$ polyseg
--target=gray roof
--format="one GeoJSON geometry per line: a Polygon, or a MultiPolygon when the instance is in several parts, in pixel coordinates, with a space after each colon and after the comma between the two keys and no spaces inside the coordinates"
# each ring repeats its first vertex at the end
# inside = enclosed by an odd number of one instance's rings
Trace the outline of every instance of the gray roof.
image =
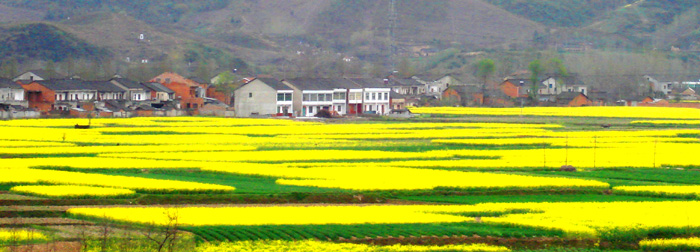
{"type": "Polygon", "coordinates": [[[42,85],[52,90],[57,91],[82,90],[94,91],[107,92],[124,92],[124,90],[115,85],[109,81],[86,81],[79,79],[62,79],[60,80],[55,80],[37,81],[42,85]]]}
{"type": "Polygon", "coordinates": [[[194,76],[190,77],[188,79],[198,83],[201,84],[209,84],[209,82],[201,78],[194,76]]]}
{"type": "Polygon", "coordinates": [[[405,79],[397,78],[391,78],[390,81],[390,85],[395,86],[425,86],[424,84],[412,78],[403,78],[405,79]]]}
{"type": "Polygon", "coordinates": [[[354,82],[347,79],[341,78],[299,78],[297,79],[285,80],[300,90],[330,90],[338,88],[343,88],[347,89],[354,88],[362,88],[354,82]]]}
{"type": "Polygon", "coordinates": [[[354,79],[350,79],[358,85],[363,88],[388,88],[390,87],[385,84],[385,79],[373,78],[352,78],[354,79]]]}
{"type": "Polygon", "coordinates": [[[16,83],[9,79],[0,78],[0,88],[20,89],[23,89],[22,86],[16,83]]]}
{"type": "Polygon", "coordinates": [[[139,82],[124,78],[113,78],[112,81],[115,81],[129,89],[144,89],[143,84],[142,86],[139,82]]]}
{"type": "Polygon", "coordinates": [[[276,90],[292,90],[292,88],[286,85],[280,81],[276,79],[272,78],[256,78],[256,80],[258,80],[266,84],[276,90]]]}
{"type": "Polygon", "coordinates": [[[170,94],[174,94],[176,92],[172,90],[159,83],[150,82],[148,83],[143,83],[143,87],[144,86],[149,89],[156,92],[162,92],[170,94]]]}
{"type": "Polygon", "coordinates": [[[49,71],[41,69],[35,69],[37,70],[32,70],[26,71],[21,74],[20,75],[31,72],[32,73],[42,78],[47,80],[52,79],[57,79],[64,78],[66,77],[54,71],[49,71]]]}
{"type": "Polygon", "coordinates": [[[558,80],[559,81],[560,81],[566,85],[572,86],[573,85],[577,85],[581,86],[585,85],[585,84],[577,73],[571,73],[566,76],[562,76],[558,74],[550,74],[545,80],[549,78],[553,78],[558,80]]]}

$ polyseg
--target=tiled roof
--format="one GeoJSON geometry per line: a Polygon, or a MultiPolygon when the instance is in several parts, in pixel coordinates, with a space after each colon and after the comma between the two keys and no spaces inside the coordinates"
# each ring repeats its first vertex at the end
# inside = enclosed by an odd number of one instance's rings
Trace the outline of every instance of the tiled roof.
{"type": "Polygon", "coordinates": [[[170,94],[174,94],[175,92],[172,90],[159,83],[151,82],[147,83],[143,83],[143,86],[156,92],[162,92],[170,94]]]}
{"type": "Polygon", "coordinates": [[[109,81],[86,81],[78,79],[63,79],[59,80],[54,80],[36,81],[46,87],[52,90],[57,91],[62,91],[81,90],[90,91],[113,92],[121,92],[125,91],[113,84],[109,81]]]}
{"type": "Polygon", "coordinates": [[[22,89],[22,86],[8,79],[0,78],[0,88],[5,88],[18,89],[22,89]]]}
{"type": "Polygon", "coordinates": [[[276,90],[291,90],[293,89],[284,84],[278,80],[273,78],[258,78],[255,80],[258,80],[266,84],[276,90]]]}
{"type": "Polygon", "coordinates": [[[124,78],[115,78],[111,80],[114,81],[115,81],[124,86],[130,89],[143,89],[144,87],[139,82],[131,80],[124,78]]]}

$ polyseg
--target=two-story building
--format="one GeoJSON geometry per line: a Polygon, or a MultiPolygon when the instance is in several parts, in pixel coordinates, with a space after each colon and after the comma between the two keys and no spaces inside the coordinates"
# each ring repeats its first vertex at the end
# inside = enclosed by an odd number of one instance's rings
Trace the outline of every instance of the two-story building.
{"type": "Polygon", "coordinates": [[[568,92],[583,93],[584,95],[588,95],[588,88],[583,82],[579,76],[575,74],[570,74],[566,76],[556,75],[549,75],[542,81],[543,87],[541,87],[538,93],[544,100],[549,100],[554,97],[564,92],[568,92]]]}
{"type": "Polygon", "coordinates": [[[25,98],[25,91],[22,86],[11,80],[7,79],[0,79],[0,104],[8,106],[20,106],[26,108],[28,107],[28,103],[25,98]]]}
{"type": "Polygon", "coordinates": [[[332,82],[330,79],[314,78],[297,78],[299,79],[283,80],[284,83],[289,86],[293,86],[301,97],[301,106],[300,117],[312,117],[322,110],[334,111],[334,101],[333,99],[336,86],[340,87],[332,82]]]}
{"type": "Polygon", "coordinates": [[[125,100],[138,102],[150,100],[150,90],[147,90],[147,88],[139,82],[123,78],[120,76],[115,76],[115,78],[111,79],[110,82],[125,91],[125,95],[124,96],[125,100]]]}
{"type": "Polygon", "coordinates": [[[153,78],[148,82],[153,82],[158,83],[166,87],[175,92],[175,99],[180,100],[181,108],[186,109],[197,110],[204,105],[206,90],[198,83],[192,80],[186,78],[178,74],[170,72],[167,72],[153,78]]]}
{"type": "Polygon", "coordinates": [[[248,78],[243,80],[243,84],[234,91],[234,106],[237,117],[272,116],[296,116],[294,109],[296,103],[301,107],[301,99],[295,96],[295,89],[282,82],[272,78],[248,78]]]}
{"type": "Polygon", "coordinates": [[[148,92],[148,96],[151,101],[160,102],[171,101],[175,99],[175,92],[159,83],[149,82],[142,84],[147,91],[148,92]]]}
{"type": "Polygon", "coordinates": [[[370,79],[364,78],[362,79],[353,79],[353,81],[359,85],[362,89],[363,96],[362,107],[363,114],[371,114],[386,115],[391,112],[391,100],[390,95],[392,92],[392,88],[388,84],[386,80],[378,79],[370,79]]]}

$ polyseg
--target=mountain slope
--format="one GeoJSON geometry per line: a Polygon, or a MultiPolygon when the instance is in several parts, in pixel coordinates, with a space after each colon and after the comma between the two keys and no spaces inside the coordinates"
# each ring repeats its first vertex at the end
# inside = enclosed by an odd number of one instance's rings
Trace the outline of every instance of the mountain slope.
{"type": "Polygon", "coordinates": [[[104,59],[110,56],[109,51],[103,48],[94,45],[88,42],[62,30],[55,26],[43,23],[34,23],[14,26],[0,30],[0,58],[14,58],[20,61],[35,60],[49,60],[57,62],[65,60],[67,58],[104,59]]]}

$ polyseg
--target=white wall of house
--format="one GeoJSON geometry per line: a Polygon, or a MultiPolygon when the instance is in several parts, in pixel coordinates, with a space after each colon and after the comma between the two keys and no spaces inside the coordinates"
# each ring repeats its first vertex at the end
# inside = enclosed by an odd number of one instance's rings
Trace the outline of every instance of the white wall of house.
{"type": "Polygon", "coordinates": [[[9,102],[14,101],[23,101],[24,99],[24,89],[3,88],[0,88],[0,102],[5,101],[9,102]]]}
{"type": "Polygon", "coordinates": [[[302,93],[302,117],[312,117],[321,110],[325,109],[332,110],[333,102],[333,90],[303,90],[302,93]]]}
{"type": "Polygon", "coordinates": [[[93,100],[96,98],[95,95],[96,91],[89,91],[83,90],[81,91],[56,91],[56,96],[55,94],[56,101],[84,101],[93,100]]]}
{"type": "Polygon", "coordinates": [[[333,106],[332,110],[337,112],[338,114],[342,115],[346,115],[348,112],[348,90],[346,89],[334,89],[333,98],[333,106]]]}
{"type": "Polygon", "coordinates": [[[280,115],[286,116],[287,115],[294,114],[293,108],[294,92],[293,90],[278,90],[277,93],[277,114],[280,115]]]}
{"type": "Polygon", "coordinates": [[[273,115],[277,115],[277,92],[278,91],[259,80],[253,80],[253,81],[235,90],[234,95],[234,109],[235,107],[237,117],[247,117],[256,116],[273,115]]]}
{"type": "Polygon", "coordinates": [[[389,113],[391,109],[390,104],[390,98],[391,88],[366,88],[364,90],[363,111],[366,113],[374,113],[382,115],[385,115],[389,113]]]}
{"type": "Polygon", "coordinates": [[[133,90],[131,91],[130,92],[130,100],[133,101],[146,101],[151,96],[144,90],[133,90]]]}

